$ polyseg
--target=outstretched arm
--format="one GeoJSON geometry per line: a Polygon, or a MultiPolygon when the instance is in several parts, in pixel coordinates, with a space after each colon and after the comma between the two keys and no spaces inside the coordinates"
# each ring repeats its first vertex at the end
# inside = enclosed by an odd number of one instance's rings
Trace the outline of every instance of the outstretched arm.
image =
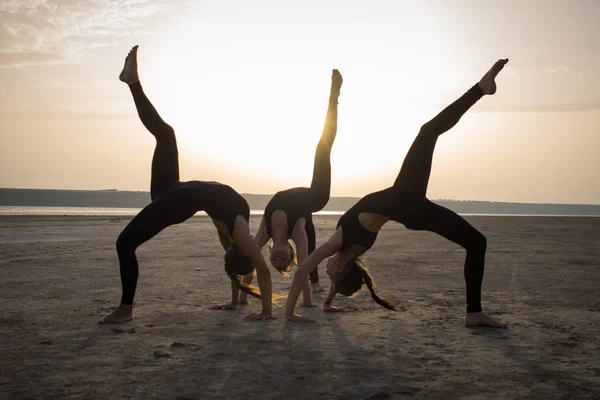
{"type": "MultiPolygon", "coordinates": [[[[230,303],[226,303],[221,305],[217,305],[209,307],[209,309],[214,310],[235,310],[237,305],[238,299],[238,289],[236,284],[232,280],[231,284],[232,296],[232,300],[230,303]]],[[[217,221],[213,220],[214,225],[217,229],[219,240],[226,253],[230,245],[230,238],[222,234],[220,228],[219,228],[221,223],[217,221]]]]}
{"type": "Polygon", "coordinates": [[[261,217],[261,223],[259,228],[254,239],[255,242],[259,249],[261,249],[265,246],[269,239],[269,235],[266,226],[265,216],[264,218],[264,215],[262,219],[261,217]]]}
{"type": "Polygon", "coordinates": [[[262,254],[249,232],[248,222],[243,217],[237,216],[234,231],[234,239],[241,251],[250,258],[257,272],[257,278],[258,284],[261,294],[262,310],[260,313],[249,316],[252,319],[271,319],[272,303],[272,292],[270,271],[262,254]]]}
{"type": "Polygon", "coordinates": [[[295,321],[306,321],[306,319],[294,313],[296,303],[305,281],[308,279],[310,272],[316,268],[320,262],[334,254],[341,249],[342,241],[342,232],[341,228],[339,228],[330,239],[324,244],[315,250],[299,267],[294,277],[293,282],[288,295],[285,311],[285,315],[288,320],[295,321]]]}
{"type": "Polygon", "coordinates": [[[217,228],[217,230],[219,239],[221,244],[225,251],[227,251],[229,247],[230,243],[230,239],[222,234],[217,228]]]}
{"type": "MultiPolygon", "coordinates": [[[[261,223],[259,228],[254,239],[255,244],[257,245],[259,249],[262,249],[269,240],[269,236],[268,232],[266,228],[266,224],[264,216],[261,219],[261,223]]],[[[251,273],[246,275],[242,278],[242,282],[248,285],[252,283],[253,279],[253,273],[251,273]]],[[[247,304],[247,293],[241,292],[239,296],[239,304],[247,304]]]]}

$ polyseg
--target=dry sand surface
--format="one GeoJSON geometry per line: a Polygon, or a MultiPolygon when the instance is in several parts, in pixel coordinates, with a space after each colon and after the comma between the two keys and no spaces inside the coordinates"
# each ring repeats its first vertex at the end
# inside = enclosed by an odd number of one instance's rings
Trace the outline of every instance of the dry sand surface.
{"type": "MultiPolygon", "coordinates": [[[[600,218],[516,217],[466,217],[488,237],[488,253],[483,292],[484,310],[509,324],[510,330],[468,329],[461,324],[464,312],[463,249],[431,233],[409,231],[399,224],[387,224],[366,259],[381,293],[408,310],[396,313],[385,310],[371,300],[366,288],[354,299],[337,299],[337,304],[356,307],[354,311],[342,314],[325,314],[320,310],[326,294],[315,295],[319,308],[299,310],[318,321],[312,325],[283,322],[284,299],[276,300],[274,321],[243,321],[246,314],[261,309],[256,299],[234,311],[210,311],[208,307],[229,300],[229,283],[222,266],[222,252],[215,230],[207,217],[196,217],[181,225],[170,228],[139,249],[140,275],[136,300],[136,319],[126,324],[107,326],[95,323],[116,305],[120,297],[120,279],[114,242],[129,218],[93,217],[0,217],[0,398],[281,399],[442,399],[463,398],[600,399],[600,218]]],[[[319,244],[332,233],[338,217],[318,216],[315,220],[319,244]]],[[[285,295],[292,280],[272,271],[274,293],[285,295]]],[[[252,216],[252,229],[255,233],[260,217],[252,216]]],[[[321,282],[329,284],[321,267],[321,282]]]]}

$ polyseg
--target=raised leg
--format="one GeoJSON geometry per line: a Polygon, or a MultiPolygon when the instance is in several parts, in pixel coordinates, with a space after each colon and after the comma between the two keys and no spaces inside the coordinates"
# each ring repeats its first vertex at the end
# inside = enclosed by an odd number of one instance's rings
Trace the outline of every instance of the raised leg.
{"type": "Polygon", "coordinates": [[[461,97],[441,112],[434,118],[422,126],[419,133],[410,148],[406,156],[399,174],[393,186],[400,188],[404,192],[409,193],[421,198],[426,196],[427,187],[430,175],[434,149],[439,136],[453,127],[470,107],[483,96],[481,89],[476,84],[461,97]]]}
{"type": "Polygon", "coordinates": [[[329,202],[331,183],[331,170],[330,157],[333,144],[337,133],[338,105],[338,100],[342,83],[342,77],[338,70],[334,69],[332,73],[332,80],[330,93],[329,104],[323,131],[316,150],[311,185],[311,189],[314,200],[313,211],[319,211],[329,202]]]}
{"type": "Polygon", "coordinates": [[[156,139],[156,145],[153,157],[151,173],[151,184],[150,191],[152,200],[156,199],[174,184],[179,181],[178,151],[174,130],[171,126],[164,122],[145,94],[138,77],[137,68],[137,46],[135,46],[127,56],[123,70],[120,75],[121,80],[129,85],[136,107],[140,119],[146,128],[156,139]]]}
{"type": "Polygon", "coordinates": [[[406,156],[399,174],[393,186],[400,188],[403,192],[412,194],[416,197],[421,198],[426,196],[427,187],[430,175],[434,148],[439,136],[453,127],[468,110],[484,95],[493,95],[496,91],[495,78],[507,63],[509,59],[502,59],[497,61],[475,86],[470,89],[462,96],[446,108],[430,121],[423,125],[419,133],[408,152],[406,156]]]}

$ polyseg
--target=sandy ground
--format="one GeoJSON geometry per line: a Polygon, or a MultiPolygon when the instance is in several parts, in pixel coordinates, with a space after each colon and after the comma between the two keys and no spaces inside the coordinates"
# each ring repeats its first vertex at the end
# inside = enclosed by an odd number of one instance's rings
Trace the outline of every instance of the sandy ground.
{"type": "MultiPolygon", "coordinates": [[[[464,311],[463,250],[431,233],[409,231],[399,224],[387,224],[366,260],[382,294],[408,309],[395,314],[374,304],[366,289],[354,299],[338,299],[337,304],[357,307],[355,311],[342,314],[324,314],[319,307],[300,311],[318,321],[314,325],[283,322],[284,298],[277,301],[274,321],[243,321],[246,314],[261,309],[257,300],[234,311],[211,311],[207,307],[229,300],[229,283],[222,267],[222,254],[214,228],[207,218],[198,217],[166,231],[139,249],[140,272],[134,321],[116,326],[102,326],[95,323],[115,306],[120,296],[120,283],[114,242],[129,218],[91,217],[0,217],[0,398],[11,398],[304,399],[442,399],[463,398],[600,399],[600,218],[498,217],[467,217],[489,238],[484,290],[484,309],[510,325],[510,330],[468,329],[461,325],[464,311]]],[[[337,217],[316,217],[319,244],[333,231],[337,217]]],[[[285,295],[292,280],[273,273],[274,293],[285,295]]],[[[255,232],[260,217],[252,217],[252,228],[255,232]]],[[[323,284],[329,284],[323,269],[319,270],[323,284]]],[[[315,300],[321,306],[326,295],[320,293],[315,300]]]]}

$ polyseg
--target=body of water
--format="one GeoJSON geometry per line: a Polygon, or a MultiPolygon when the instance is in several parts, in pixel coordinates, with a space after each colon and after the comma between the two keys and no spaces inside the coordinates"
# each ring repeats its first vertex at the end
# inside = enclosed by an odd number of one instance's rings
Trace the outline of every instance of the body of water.
{"type": "MultiPolygon", "coordinates": [[[[95,207],[54,207],[32,206],[0,206],[0,216],[135,216],[142,208],[95,207]]],[[[533,217],[538,216],[569,217],[600,217],[597,215],[580,215],[558,214],[535,214],[495,213],[459,213],[460,215],[469,216],[529,216],[533,217]]],[[[345,211],[319,211],[314,215],[333,215],[341,216],[345,211]]],[[[251,215],[262,215],[264,210],[251,210],[251,215]]],[[[195,214],[199,216],[207,216],[205,212],[202,211],[195,214]]]]}
{"type": "MultiPolygon", "coordinates": [[[[135,215],[150,202],[150,196],[148,192],[142,192],[107,190],[102,191],[82,190],[56,190],[0,188],[0,215],[135,215]]],[[[523,215],[556,216],[600,216],[600,205],[524,203],[515,203],[466,200],[462,201],[439,199],[431,199],[436,203],[452,210],[462,215],[523,215]]],[[[339,215],[353,206],[360,199],[357,197],[331,197],[324,210],[318,214],[339,215]]],[[[247,202],[254,215],[260,215],[273,195],[265,194],[241,194],[247,202]]]]}
{"type": "MultiPolygon", "coordinates": [[[[0,206],[0,215],[13,216],[51,216],[55,215],[64,216],[135,216],[142,208],[127,208],[105,207],[54,207],[32,206],[0,206]]],[[[342,215],[343,211],[322,211],[315,213],[318,215],[342,215]]],[[[265,212],[262,210],[251,210],[251,215],[261,215],[265,212]]],[[[208,215],[202,211],[195,214],[198,215],[208,215]]]]}

